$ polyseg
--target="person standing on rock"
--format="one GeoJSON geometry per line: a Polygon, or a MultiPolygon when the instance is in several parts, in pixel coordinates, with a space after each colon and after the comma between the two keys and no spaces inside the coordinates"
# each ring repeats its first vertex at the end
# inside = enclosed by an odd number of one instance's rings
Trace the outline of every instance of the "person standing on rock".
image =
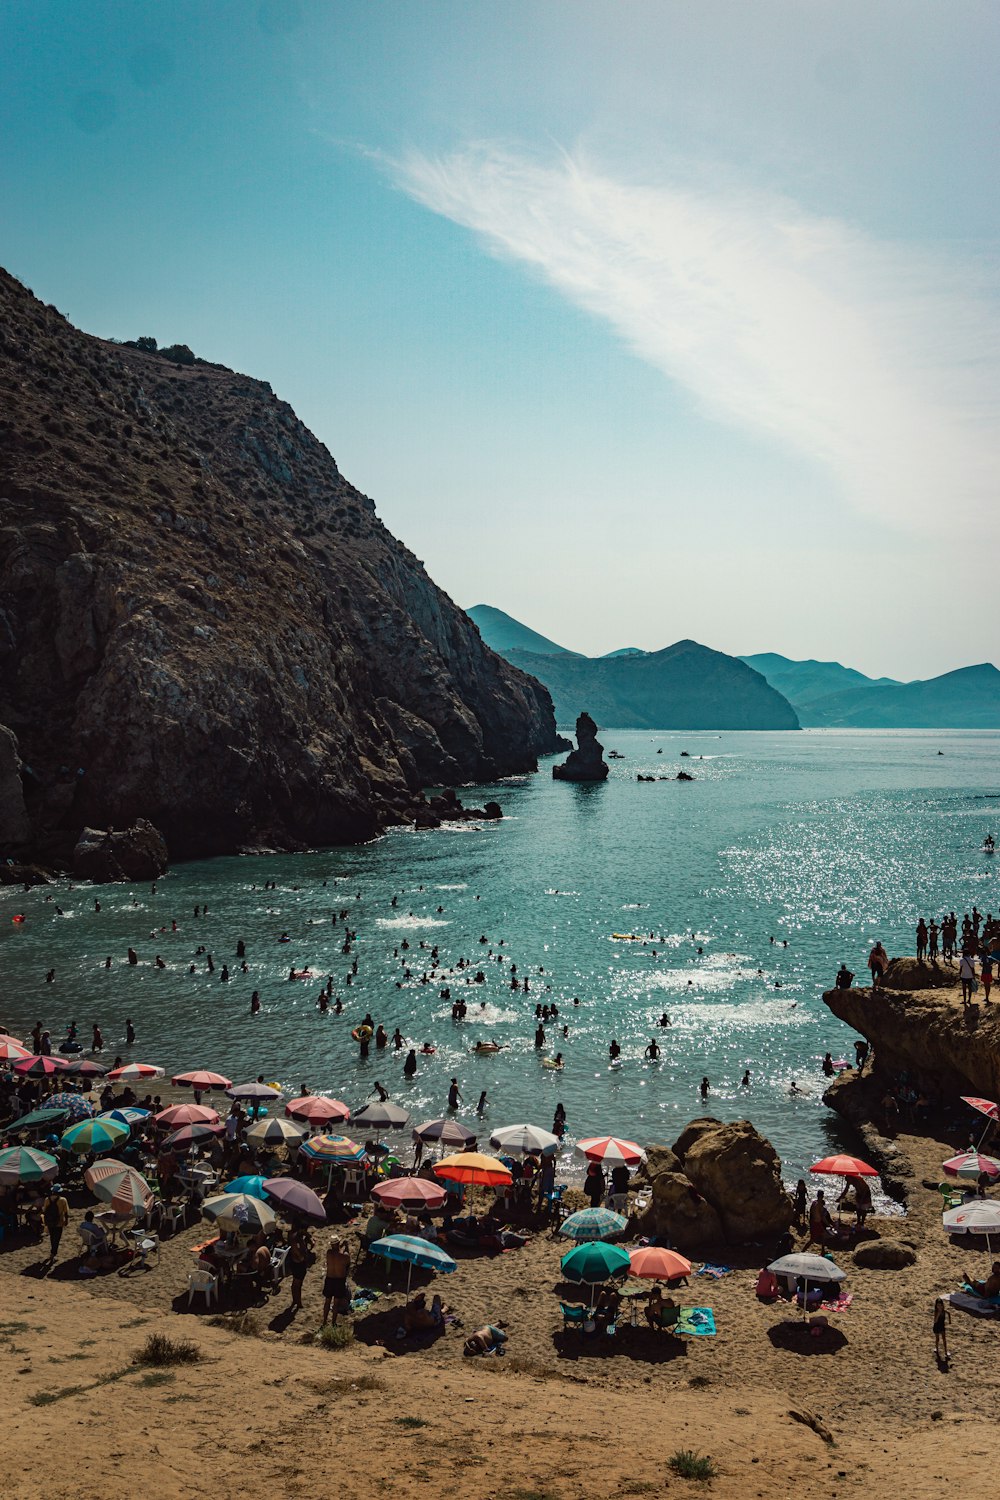
{"type": "Polygon", "coordinates": [[[927,955],[928,937],[928,930],[927,925],[924,919],[920,918],[917,925],[916,932],[916,956],[918,961],[924,961],[927,955]]]}
{"type": "Polygon", "coordinates": [[[963,952],[959,965],[959,977],[961,981],[963,1009],[967,1009],[971,1002],[976,985],[976,972],[974,956],[970,953],[963,952]]]}
{"type": "Polygon", "coordinates": [[[877,988],[886,969],[888,960],[886,952],[880,941],[876,941],[868,956],[867,965],[871,972],[873,988],[877,988]]]}
{"type": "Polygon", "coordinates": [[[939,928],[937,923],[932,919],[928,929],[928,937],[929,941],[928,954],[931,961],[938,959],[939,943],[939,928]]]}

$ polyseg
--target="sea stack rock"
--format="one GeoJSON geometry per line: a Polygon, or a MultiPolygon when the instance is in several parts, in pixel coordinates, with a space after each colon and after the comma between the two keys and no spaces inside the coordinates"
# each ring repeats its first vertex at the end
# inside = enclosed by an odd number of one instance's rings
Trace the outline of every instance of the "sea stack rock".
{"type": "Polygon", "coordinates": [[[609,775],[609,768],[604,759],[603,747],[596,739],[597,725],[587,712],[582,712],[577,719],[575,729],[578,747],[571,751],[566,762],[553,767],[553,778],[574,781],[601,781],[609,775]]]}
{"type": "Polygon", "coordinates": [[[76,876],[96,883],[155,880],[166,871],[168,858],[167,846],[161,833],[149,821],[139,818],[129,829],[118,831],[110,829],[104,832],[91,828],[84,828],[73,852],[73,871],[76,876]]]}

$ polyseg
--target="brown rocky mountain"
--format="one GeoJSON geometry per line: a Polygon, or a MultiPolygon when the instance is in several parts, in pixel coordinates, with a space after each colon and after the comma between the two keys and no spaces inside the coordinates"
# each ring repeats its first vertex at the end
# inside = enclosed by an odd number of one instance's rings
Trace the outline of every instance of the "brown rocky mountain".
{"type": "Polygon", "coordinates": [[[24,804],[11,747],[0,726],[0,853],[26,852],[24,808],[32,829],[27,847],[59,856],[84,824],[124,826],[143,816],[164,831],[173,857],[205,855],[263,843],[281,847],[356,841],[412,816],[422,784],[480,780],[535,767],[537,755],[556,749],[552,704],[546,689],[485,647],[476,628],[377,519],[373,503],[344,479],[330,453],[265,383],[201,361],[188,364],[83,334],[0,270],[0,722],[18,737],[24,804]]]}

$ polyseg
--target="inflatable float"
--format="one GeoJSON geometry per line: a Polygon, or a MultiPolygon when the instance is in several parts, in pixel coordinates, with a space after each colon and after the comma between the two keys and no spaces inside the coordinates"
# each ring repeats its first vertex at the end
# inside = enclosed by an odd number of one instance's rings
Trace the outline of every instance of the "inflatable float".
{"type": "Polygon", "coordinates": [[[551,1070],[563,1070],[565,1064],[561,1061],[546,1058],[542,1060],[542,1067],[551,1070]]]}
{"type": "Polygon", "coordinates": [[[372,1028],[366,1025],[361,1025],[351,1030],[351,1038],[358,1042],[370,1039],[373,1034],[372,1028]]]}
{"type": "Polygon", "coordinates": [[[501,1045],[493,1042],[480,1042],[475,1044],[472,1050],[475,1053],[495,1053],[501,1051],[501,1045]]]}
{"type": "Polygon", "coordinates": [[[290,973],[289,978],[297,980],[305,980],[313,978],[314,974],[311,969],[293,970],[290,973]]]}

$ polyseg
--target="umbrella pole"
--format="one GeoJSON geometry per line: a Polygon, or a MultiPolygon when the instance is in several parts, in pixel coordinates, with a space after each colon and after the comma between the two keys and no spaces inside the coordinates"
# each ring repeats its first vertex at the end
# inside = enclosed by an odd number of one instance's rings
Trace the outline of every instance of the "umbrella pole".
{"type": "Polygon", "coordinates": [[[409,1296],[411,1281],[413,1264],[411,1260],[408,1264],[408,1269],[406,1291],[407,1299],[409,1296]]]}

